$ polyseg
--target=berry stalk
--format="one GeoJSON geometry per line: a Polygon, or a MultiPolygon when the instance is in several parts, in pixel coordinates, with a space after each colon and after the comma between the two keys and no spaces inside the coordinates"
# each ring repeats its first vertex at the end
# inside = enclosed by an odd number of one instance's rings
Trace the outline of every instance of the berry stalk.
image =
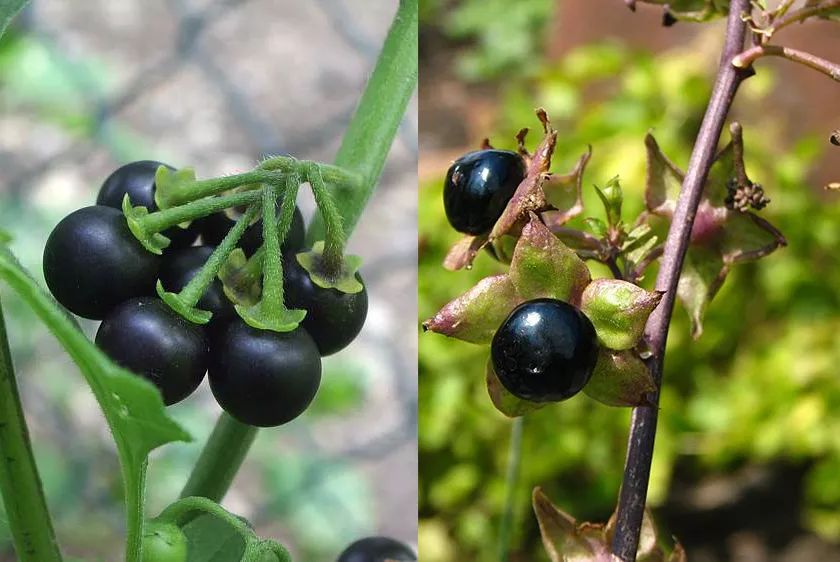
{"type": "Polygon", "coordinates": [[[732,60],[743,48],[746,31],[746,25],[742,17],[749,10],[749,0],[731,0],[725,42],[713,90],[689,163],[666,241],[655,290],[663,292],[662,301],[649,318],[646,328],[646,335],[652,354],[648,364],[657,387],[650,406],[635,407],[633,411],[624,473],[617,510],[615,532],[611,546],[612,552],[625,562],[635,562],[648,487],[656,429],[659,396],[664,366],[664,352],[682,266],[689,243],[694,220],[723,127],[739,85],[750,73],[732,65],[732,60]]]}
{"type": "Polygon", "coordinates": [[[208,311],[197,309],[196,305],[213,282],[227,259],[236,246],[246,229],[256,217],[262,206],[255,203],[238,220],[234,226],[225,236],[221,243],[215,248],[199,271],[195,275],[179,293],[167,293],[159,280],[157,286],[157,293],[170,307],[189,321],[199,324],[206,324],[211,318],[212,314],[208,311]]]}
{"type": "Polygon", "coordinates": [[[208,498],[216,502],[220,502],[229,488],[248,452],[257,434],[256,428],[239,422],[227,413],[222,413],[185,486],[180,494],[181,498],[198,496],[208,498]]]}
{"type": "Polygon", "coordinates": [[[345,240],[342,222],[342,217],[337,208],[333,197],[329,192],[317,166],[310,166],[307,170],[307,178],[312,190],[320,213],[325,225],[325,232],[323,256],[323,266],[327,274],[331,276],[340,274],[342,267],[345,240]]]}
{"type": "Polygon", "coordinates": [[[283,180],[283,174],[259,168],[248,172],[216,178],[186,181],[165,189],[158,189],[155,195],[155,201],[160,209],[167,209],[215,195],[246,185],[268,183],[276,183],[283,180]]]}
{"type": "Polygon", "coordinates": [[[34,458],[16,381],[2,309],[0,305],[0,452],[0,485],[7,519],[18,558],[21,562],[60,562],[62,558],[55,537],[40,478],[34,458]]]}

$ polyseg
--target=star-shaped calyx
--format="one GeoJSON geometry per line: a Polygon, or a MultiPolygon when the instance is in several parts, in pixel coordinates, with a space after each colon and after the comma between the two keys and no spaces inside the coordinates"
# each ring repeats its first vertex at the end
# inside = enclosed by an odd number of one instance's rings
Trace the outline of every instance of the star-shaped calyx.
{"type": "MultiPolygon", "coordinates": [[[[574,251],[561,242],[537,214],[531,211],[514,248],[508,273],[484,278],[471,289],[446,305],[435,315],[423,324],[424,329],[476,344],[489,345],[496,331],[515,307],[523,302],[539,298],[551,298],[567,302],[579,308],[593,324],[601,349],[593,376],[584,390],[589,396],[609,405],[626,406],[647,404],[647,394],[656,389],[647,367],[639,358],[636,348],[640,343],[647,318],[660,301],[661,294],[645,290],[629,282],[613,279],[592,279],[587,265],[574,251]]],[[[495,406],[505,415],[517,417],[542,405],[517,398],[506,391],[499,381],[489,361],[486,373],[488,391],[495,406]]]]}
{"type": "MultiPolygon", "coordinates": [[[[478,252],[487,245],[495,256],[503,262],[509,262],[512,256],[510,251],[532,212],[541,215],[547,223],[559,226],[583,212],[582,191],[582,181],[584,169],[591,155],[591,149],[581,156],[573,170],[565,174],[554,174],[549,171],[557,140],[557,132],[551,125],[545,110],[541,108],[535,111],[543,127],[543,137],[534,152],[530,153],[524,146],[528,129],[521,129],[517,135],[518,150],[526,164],[526,174],[511,198],[502,214],[489,232],[465,236],[452,247],[444,261],[444,268],[451,270],[470,268],[478,252]]],[[[492,148],[486,139],[481,148],[492,148]]]]}
{"type": "MultiPolygon", "coordinates": [[[[782,233],[766,220],[754,212],[765,207],[769,201],[760,185],[752,182],[745,172],[741,126],[734,122],[730,128],[732,140],[717,155],[712,165],[704,190],[703,198],[698,208],[691,234],[691,241],[678,286],[678,296],[690,316],[693,338],[702,335],[702,322],[705,310],[724,282],[730,270],[735,264],[760,259],[787,243],[782,233]]],[[[639,223],[647,223],[654,227],[663,219],[670,223],[685,174],[664,155],[653,136],[648,134],[646,138],[647,156],[647,173],[645,199],[647,211],[639,218],[639,223]]]]}

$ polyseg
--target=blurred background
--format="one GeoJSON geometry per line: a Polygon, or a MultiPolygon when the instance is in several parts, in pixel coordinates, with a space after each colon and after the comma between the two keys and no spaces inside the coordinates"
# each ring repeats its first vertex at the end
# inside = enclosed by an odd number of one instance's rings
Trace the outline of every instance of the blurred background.
{"type": "MultiPolygon", "coordinates": [[[[692,342],[686,314],[678,305],[670,334],[649,502],[666,534],[674,533],[686,547],[691,562],[840,560],[840,293],[840,199],[821,187],[840,178],[840,149],[828,144],[829,133],[840,125],[839,86],[823,76],[781,60],[761,60],[757,65],[758,75],[744,83],[731,116],[744,124],[748,171],[753,180],[763,184],[772,202],[763,214],[786,234],[789,245],[759,263],[737,266],[708,310],[703,337],[692,342]]],[[[641,209],[645,161],[643,137],[651,129],[667,154],[684,169],[707,102],[722,43],[722,22],[661,27],[662,10],[640,4],[635,15],[621,1],[495,0],[425,0],[421,1],[420,253],[420,320],[486,276],[504,269],[482,253],[472,271],[448,272],[440,266],[447,249],[460,237],[445,221],[441,197],[443,176],[451,161],[489,137],[497,148],[515,148],[514,134],[521,126],[540,131],[532,109],[545,106],[560,134],[553,171],[567,172],[589,143],[595,149],[584,179],[587,212],[602,216],[592,186],[619,174],[625,191],[625,220],[632,220],[641,209]]],[[[492,407],[483,383],[487,349],[427,333],[420,336],[420,546],[424,562],[499,560],[496,553],[511,422],[492,407]]],[[[557,505],[581,520],[604,522],[613,512],[623,469],[630,410],[609,408],[582,396],[525,416],[522,473],[516,490],[512,561],[547,561],[530,504],[530,490],[539,484],[557,505]]],[[[777,40],[830,58],[840,52],[838,26],[819,22],[786,30],[777,40]]],[[[593,275],[608,276],[608,272],[593,266],[593,275]]]]}
{"type": "MultiPolygon", "coordinates": [[[[137,159],[156,159],[178,166],[194,166],[200,178],[235,173],[251,169],[262,155],[288,153],[301,158],[331,162],[397,6],[397,0],[366,2],[359,0],[171,0],[81,1],[35,0],[0,43],[0,226],[14,236],[11,248],[40,280],[42,247],[52,227],[69,212],[92,203],[102,181],[120,164],[137,159]]],[[[371,306],[364,332],[347,350],[325,361],[322,388],[308,413],[282,428],[262,431],[224,503],[229,509],[250,519],[260,535],[283,541],[300,561],[334,560],[346,544],[364,535],[387,534],[413,544],[416,540],[416,338],[412,322],[416,309],[416,169],[417,127],[415,99],[396,140],[379,187],[351,240],[349,250],[362,256],[371,306]]],[[[97,405],[79,373],[41,323],[4,286],[0,288],[30,431],[60,543],[67,554],[90,560],[121,560],[124,530],[117,456],[97,405]]],[[[150,465],[147,513],[152,516],[176,498],[220,411],[205,384],[190,398],[170,411],[195,437],[193,444],[172,444],[154,453],[150,465]]],[[[0,560],[15,560],[4,521],[0,515],[0,560]]],[[[301,197],[305,217],[315,208],[310,198],[301,197]]],[[[83,326],[92,336],[97,326],[92,321],[83,326]]]]}

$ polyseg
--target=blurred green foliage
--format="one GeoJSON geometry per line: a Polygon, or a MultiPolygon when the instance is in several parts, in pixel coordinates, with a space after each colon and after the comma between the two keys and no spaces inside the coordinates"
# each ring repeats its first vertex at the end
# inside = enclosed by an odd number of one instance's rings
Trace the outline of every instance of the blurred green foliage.
{"type": "MultiPolygon", "coordinates": [[[[777,84],[765,67],[742,87],[732,116],[744,124],[749,176],[764,185],[773,203],[762,213],[785,233],[790,245],[758,263],[736,267],[708,311],[703,338],[691,341],[686,313],[678,307],[669,338],[658,435],[649,498],[653,507],[664,502],[676,462],[686,462],[708,475],[728,471],[743,465],[783,459],[813,463],[807,475],[804,525],[834,539],[840,536],[840,381],[838,377],[840,316],[840,261],[836,249],[840,240],[840,202],[806,181],[810,163],[828,146],[822,136],[787,139],[778,112],[766,109],[777,84]]],[[[544,68],[534,80],[504,84],[496,131],[487,131],[496,146],[513,148],[515,131],[524,126],[539,130],[532,108],[545,106],[560,134],[553,171],[566,172],[590,143],[595,151],[585,177],[586,213],[603,218],[592,184],[602,185],[618,173],[625,191],[625,219],[632,219],[642,208],[645,162],[643,136],[652,129],[667,155],[684,168],[708,98],[717,55],[702,35],[696,42],[658,55],[631,50],[617,42],[588,45],[544,68]]],[[[420,339],[420,547],[426,562],[494,560],[498,524],[504,498],[504,473],[511,422],[494,409],[485,391],[483,372],[488,349],[426,333],[420,339]]],[[[524,454],[515,512],[514,560],[545,560],[530,503],[530,489],[541,484],[556,504],[582,520],[605,521],[613,510],[624,464],[630,410],[605,407],[582,395],[525,417],[524,454]]],[[[447,249],[460,237],[445,221],[441,197],[442,179],[421,187],[419,225],[421,241],[419,280],[421,321],[485,276],[504,270],[483,253],[472,271],[448,272],[440,266],[447,249]]],[[[594,276],[609,276],[605,268],[593,264],[594,276]]],[[[651,284],[656,272],[651,271],[644,283],[651,284]]]]}
{"type": "Polygon", "coordinates": [[[540,61],[539,54],[556,4],[554,0],[520,0],[513,2],[506,0],[469,0],[453,2],[445,0],[423,0],[420,5],[421,22],[443,22],[443,31],[454,40],[469,42],[470,46],[460,53],[455,68],[464,80],[475,81],[532,74],[540,61]]]}

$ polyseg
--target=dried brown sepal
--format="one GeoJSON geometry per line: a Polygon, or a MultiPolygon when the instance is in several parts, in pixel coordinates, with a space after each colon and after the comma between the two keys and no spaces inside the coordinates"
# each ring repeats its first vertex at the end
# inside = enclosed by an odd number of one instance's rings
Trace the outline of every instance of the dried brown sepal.
{"type": "Polygon", "coordinates": [[[492,149],[494,148],[491,143],[489,138],[485,137],[480,144],[480,149],[483,150],[492,149]]]}
{"type": "Polygon", "coordinates": [[[466,268],[470,269],[477,254],[487,242],[487,235],[476,235],[478,236],[467,235],[460,239],[449,251],[443,262],[444,269],[455,271],[466,268]]]}
{"type": "Polygon", "coordinates": [[[445,305],[435,316],[423,323],[423,329],[472,343],[489,344],[498,328],[514,307],[522,302],[507,274],[486,277],[464,294],[445,305]]]}
{"type": "Polygon", "coordinates": [[[557,131],[551,127],[550,122],[544,110],[540,108],[536,110],[537,115],[543,125],[544,137],[531,157],[527,168],[525,177],[517,188],[502,214],[495,224],[489,236],[490,241],[510,232],[527,220],[529,212],[538,213],[553,209],[547,202],[542,186],[548,175],[557,138],[557,131]]]}
{"type": "Polygon", "coordinates": [[[546,223],[557,227],[561,226],[582,213],[584,209],[582,190],[584,172],[592,154],[592,149],[589,145],[586,152],[582,154],[571,171],[565,174],[551,174],[542,185],[548,202],[555,210],[544,213],[544,219],[546,223]]]}

